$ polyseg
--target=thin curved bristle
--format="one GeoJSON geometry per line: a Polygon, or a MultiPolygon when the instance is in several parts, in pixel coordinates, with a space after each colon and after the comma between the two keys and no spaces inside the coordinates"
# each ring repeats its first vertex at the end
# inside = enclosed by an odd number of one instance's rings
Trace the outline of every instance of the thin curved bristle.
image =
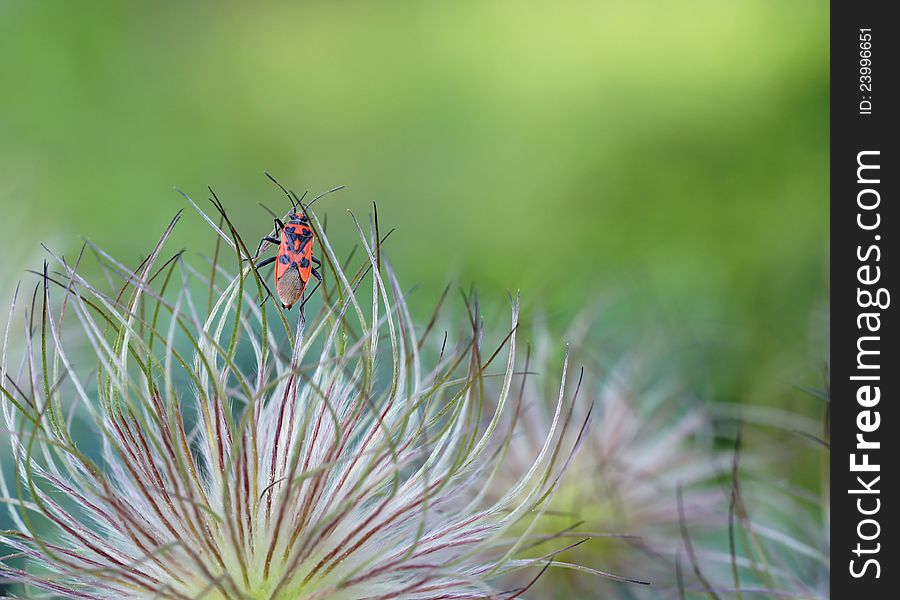
{"type": "MultiPolygon", "coordinates": [[[[505,334],[491,348],[474,294],[465,299],[470,319],[443,332],[432,323],[420,333],[383,243],[377,222],[366,232],[354,218],[365,260],[347,270],[342,265],[314,213],[329,287],[307,307],[311,316],[291,323],[284,312],[258,303],[264,289],[249,252],[217,195],[210,190],[218,218],[208,216],[182,192],[218,237],[214,256],[201,269],[189,263],[183,250],[166,255],[164,248],[181,214],[175,217],[146,258],[134,269],[88,243],[107,281],[93,282],[74,264],[54,256],[41,272],[30,306],[15,292],[9,324],[24,312],[24,344],[12,347],[8,324],[0,370],[3,414],[13,453],[11,488],[0,472],[0,489],[15,530],[0,532],[0,540],[12,550],[0,564],[0,575],[27,594],[46,593],[72,598],[136,598],[409,599],[515,597],[524,592],[496,593],[495,582],[513,570],[546,569],[550,558],[521,556],[536,538],[515,528],[541,514],[579,442],[587,422],[572,419],[572,397],[561,388],[555,418],[530,468],[497,499],[481,495],[482,484],[513,437],[505,428],[516,364],[519,301],[514,298],[505,334]],[[229,273],[222,242],[232,249],[235,273],[229,273]],[[495,376],[500,385],[493,392],[487,382],[495,376]],[[26,558],[25,569],[9,562],[26,558]]],[[[541,542],[569,549],[563,535],[541,542]]]]}

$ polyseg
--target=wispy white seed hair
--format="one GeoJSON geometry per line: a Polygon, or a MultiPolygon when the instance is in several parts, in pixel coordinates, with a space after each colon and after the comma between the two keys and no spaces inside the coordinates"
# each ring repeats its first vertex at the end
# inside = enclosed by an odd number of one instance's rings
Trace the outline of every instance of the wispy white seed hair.
{"type": "MultiPolygon", "coordinates": [[[[729,480],[729,509],[727,517],[718,519],[714,525],[727,533],[727,549],[717,552],[698,551],[697,559],[706,575],[700,591],[711,590],[722,598],[742,596],[820,600],[829,599],[829,483],[828,479],[829,451],[827,418],[817,420],[798,412],[763,406],[744,405],[725,411],[740,424],[740,433],[734,449],[729,480]],[[819,463],[818,491],[795,482],[790,470],[799,463],[805,465],[819,463]]],[[[827,390],[806,389],[822,400],[822,413],[829,400],[827,390]]]]}
{"type": "Polygon", "coordinates": [[[202,275],[178,254],[166,259],[164,248],[177,217],[139,268],[130,269],[98,248],[88,246],[106,274],[100,284],[83,276],[80,262],[53,257],[33,292],[18,294],[10,315],[24,314],[24,350],[5,345],[2,360],[2,408],[13,464],[2,475],[4,499],[14,528],[0,534],[4,547],[0,577],[17,584],[21,594],[72,598],[383,599],[517,598],[528,586],[498,590],[492,583],[511,571],[528,569],[535,577],[562,546],[534,550],[519,524],[534,518],[557,487],[586,423],[563,419],[573,394],[560,387],[556,408],[528,470],[488,502],[481,489],[500,458],[497,440],[509,440],[505,427],[517,349],[518,302],[513,302],[506,336],[494,347],[485,346],[477,307],[469,301],[470,318],[452,331],[416,330],[404,293],[374,234],[359,232],[366,261],[346,273],[313,214],[327,273],[318,312],[305,319],[258,303],[265,292],[244,244],[222,212],[223,221],[203,215],[240,268],[234,277],[215,259],[202,275]],[[484,396],[487,377],[499,382],[489,403],[484,396]]]}
{"type": "MultiPolygon", "coordinates": [[[[726,517],[728,504],[727,495],[718,479],[729,471],[729,455],[716,449],[712,413],[688,394],[670,369],[662,369],[651,343],[644,343],[624,354],[610,357],[591,349],[589,332],[595,328],[595,316],[587,312],[580,316],[562,337],[571,342],[572,352],[593,374],[580,391],[587,405],[593,404],[594,415],[591,428],[581,441],[582,447],[547,510],[553,517],[544,521],[542,533],[593,537],[570,556],[580,563],[571,570],[554,570],[536,585],[543,592],[564,586],[580,595],[599,593],[608,598],[678,598],[676,567],[679,555],[684,552],[684,528],[699,548],[697,537],[710,531],[708,524],[726,517]],[[573,576],[572,571],[583,571],[586,564],[626,580],[600,581],[573,576]],[[635,586],[633,580],[648,582],[650,586],[635,586]]],[[[546,428],[553,409],[544,377],[558,354],[547,326],[538,318],[529,336],[531,351],[520,358],[519,370],[526,373],[514,380],[514,390],[523,396],[507,458],[500,471],[501,482],[519,478],[542,439],[540,432],[546,428]]],[[[693,575],[688,568],[682,577],[693,585],[693,575]]]]}

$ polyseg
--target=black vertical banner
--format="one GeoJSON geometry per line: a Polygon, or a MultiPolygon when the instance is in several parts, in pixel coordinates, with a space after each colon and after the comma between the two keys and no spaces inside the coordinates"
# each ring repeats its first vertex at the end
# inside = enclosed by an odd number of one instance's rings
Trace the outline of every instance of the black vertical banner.
{"type": "Polygon", "coordinates": [[[830,84],[831,88],[830,220],[831,232],[831,502],[831,597],[835,599],[900,599],[900,533],[897,528],[900,505],[900,364],[895,350],[899,334],[894,304],[900,266],[896,251],[900,222],[895,208],[900,177],[895,112],[900,109],[896,81],[900,68],[898,53],[900,23],[888,16],[888,2],[833,0],[831,4],[830,84]]]}

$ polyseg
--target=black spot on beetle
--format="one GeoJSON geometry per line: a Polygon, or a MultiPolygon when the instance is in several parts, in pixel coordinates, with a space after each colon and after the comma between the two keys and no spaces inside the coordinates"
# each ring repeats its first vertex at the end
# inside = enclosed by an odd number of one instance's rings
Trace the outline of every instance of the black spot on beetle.
{"type": "Polygon", "coordinates": [[[306,259],[308,258],[303,257],[299,263],[301,268],[305,268],[309,266],[309,260],[306,259]]]}
{"type": "Polygon", "coordinates": [[[300,233],[302,234],[300,235],[306,236],[310,235],[310,230],[306,228],[303,228],[300,233]]]}
{"type": "Polygon", "coordinates": [[[279,258],[279,262],[286,265],[290,262],[290,260],[287,255],[282,254],[279,258]]]}

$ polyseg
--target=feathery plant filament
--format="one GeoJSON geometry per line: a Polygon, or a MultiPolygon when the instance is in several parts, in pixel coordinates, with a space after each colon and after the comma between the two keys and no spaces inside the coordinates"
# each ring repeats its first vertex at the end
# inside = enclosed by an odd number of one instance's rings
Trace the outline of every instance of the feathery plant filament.
{"type": "Polygon", "coordinates": [[[466,298],[467,319],[455,331],[418,330],[375,227],[367,234],[355,221],[366,258],[357,270],[341,264],[314,213],[310,214],[327,268],[319,312],[290,325],[289,314],[260,301],[265,291],[247,247],[216,200],[219,216],[202,215],[219,237],[215,259],[200,271],[178,253],[166,259],[164,247],[178,219],[177,215],[147,258],[134,271],[90,243],[74,263],[52,255],[32,295],[18,289],[9,314],[2,360],[2,405],[13,458],[0,480],[13,528],[0,534],[4,547],[0,577],[16,584],[21,594],[71,598],[348,599],[517,598],[530,586],[505,589],[494,583],[510,572],[531,567],[536,577],[564,547],[536,549],[526,533],[544,511],[590,420],[572,419],[576,392],[562,384],[552,418],[531,467],[498,496],[483,493],[510,440],[504,416],[518,409],[514,386],[518,300],[513,302],[507,334],[497,348],[486,346],[477,302],[466,298]],[[88,254],[94,254],[107,279],[103,285],[88,280],[78,269],[88,254]],[[230,251],[239,273],[230,275],[223,261],[230,251]],[[22,346],[11,342],[13,328],[25,331],[22,346]]]}
{"type": "MultiPolygon", "coordinates": [[[[575,572],[558,570],[542,578],[533,589],[536,597],[552,597],[553,590],[563,588],[578,597],[627,598],[631,599],[677,597],[675,562],[683,544],[682,523],[693,532],[709,530],[708,524],[726,511],[727,501],[719,480],[728,458],[713,447],[714,423],[709,411],[686,396],[671,375],[659,373],[661,361],[653,356],[645,343],[611,361],[605,355],[593,356],[588,338],[596,327],[596,315],[588,310],[575,319],[563,336],[577,349],[572,353],[595,375],[579,390],[595,413],[595,424],[578,441],[581,449],[553,497],[549,513],[535,532],[551,535],[565,527],[593,540],[568,555],[578,564],[603,565],[606,582],[577,576],[575,572]],[[653,584],[640,589],[631,577],[653,584]],[[683,489],[683,504],[677,501],[683,489]]],[[[545,378],[528,375],[518,382],[523,408],[514,415],[516,431],[499,475],[499,489],[511,484],[525,472],[544,441],[543,434],[551,424],[555,407],[545,378]]],[[[551,371],[557,352],[553,335],[541,320],[536,320],[531,338],[535,344],[526,352],[520,368],[526,373],[551,371]]],[[[571,430],[566,434],[573,439],[577,434],[571,430]]],[[[517,575],[524,582],[525,572],[517,575]]]]}

